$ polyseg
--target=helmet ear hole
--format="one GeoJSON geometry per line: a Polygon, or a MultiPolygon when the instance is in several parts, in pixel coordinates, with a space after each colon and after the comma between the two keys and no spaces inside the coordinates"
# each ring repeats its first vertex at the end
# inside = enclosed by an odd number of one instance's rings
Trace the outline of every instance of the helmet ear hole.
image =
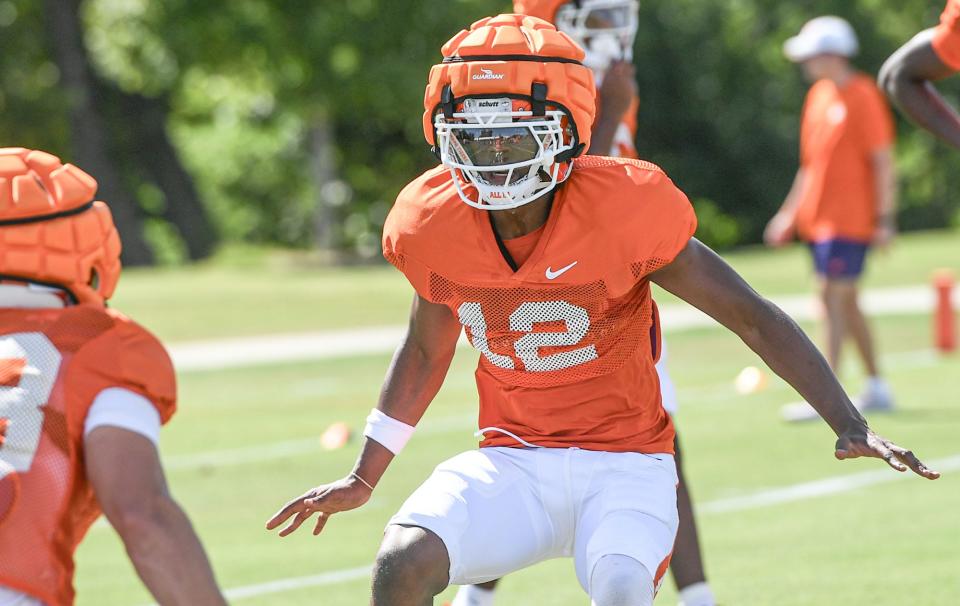
{"type": "Polygon", "coordinates": [[[94,291],[98,291],[100,286],[100,277],[99,273],[95,268],[91,268],[88,284],[94,291]]]}

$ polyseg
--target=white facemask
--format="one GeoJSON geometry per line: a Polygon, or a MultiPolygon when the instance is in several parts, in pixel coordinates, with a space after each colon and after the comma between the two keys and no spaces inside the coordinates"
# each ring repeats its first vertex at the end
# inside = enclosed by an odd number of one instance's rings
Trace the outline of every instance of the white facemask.
{"type": "Polygon", "coordinates": [[[441,162],[449,168],[461,199],[470,206],[486,210],[512,209],[534,201],[552,190],[569,175],[568,165],[556,162],[556,155],[572,149],[573,141],[564,142],[563,111],[548,111],[536,118],[531,111],[512,111],[511,99],[503,98],[465,104],[465,111],[455,113],[450,121],[440,113],[435,120],[441,162]],[[468,185],[476,192],[467,191],[468,185]]]}
{"type": "Polygon", "coordinates": [[[584,65],[593,70],[597,85],[602,83],[603,77],[613,62],[618,61],[632,61],[632,48],[624,46],[622,42],[614,36],[602,35],[592,37],[585,48],[584,65]]]}
{"type": "Polygon", "coordinates": [[[557,12],[556,23],[558,28],[569,35],[584,48],[586,55],[584,64],[595,72],[598,83],[613,61],[632,61],[632,49],[637,34],[639,2],[635,0],[581,0],[578,5],[572,2],[563,5],[557,12]]]}

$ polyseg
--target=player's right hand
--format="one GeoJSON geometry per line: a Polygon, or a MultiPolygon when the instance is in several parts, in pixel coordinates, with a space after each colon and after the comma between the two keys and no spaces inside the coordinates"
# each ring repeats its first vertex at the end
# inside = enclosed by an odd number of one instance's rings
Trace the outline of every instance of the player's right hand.
{"type": "Polygon", "coordinates": [[[612,116],[621,116],[629,110],[638,90],[634,65],[629,62],[621,61],[613,63],[607,71],[600,86],[599,95],[601,106],[601,113],[606,113],[612,116]]]}
{"type": "Polygon", "coordinates": [[[293,521],[280,531],[279,536],[284,537],[294,532],[315,513],[319,515],[312,533],[317,536],[322,530],[330,516],[335,513],[355,509],[366,503],[371,495],[371,489],[351,475],[332,483],[319,486],[290,501],[266,523],[267,530],[274,530],[293,516],[293,521]]]}

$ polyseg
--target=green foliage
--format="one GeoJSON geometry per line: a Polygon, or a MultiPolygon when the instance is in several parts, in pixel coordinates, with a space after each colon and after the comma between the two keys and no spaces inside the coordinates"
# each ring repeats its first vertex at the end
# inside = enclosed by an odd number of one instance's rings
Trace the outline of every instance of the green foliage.
{"type": "Polygon", "coordinates": [[[719,250],[729,248],[741,241],[740,226],[734,218],[723,212],[714,201],[706,198],[701,198],[693,201],[693,205],[698,219],[697,238],[712,248],[719,250]]]}
{"type": "Polygon", "coordinates": [[[42,3],[38,0],[0,0],[0,146],[36,147],[46,149],[54,153],[66,153],[69,147],[65,100],[57,88],[60,74],[51,57],[42,34],[44,17],[42,3]]]}
{"type": "MultiPolygon", "coordinates": [[[[758,242],[763,227],[785,197],[797,167],[799,118],[807,86],[798,69],[782,57],[782,44],[810,18],[823,14],[837,14],[849,20],[858,32],[862,50],[856,62],[861,70],[875,75],[885,58],[917,32],[936,23],[942,3],[915,0],[893,3],[876,0],[782,2],[774,0],[733,0],[727,1],[675,0],[643,3],[636,52],[641,98],[638,145],[642,155],[661,165],[693,199],[709,197],[740,226],[738,242],[758,242]]],[[[902,202],[901,224],[907,229],[948,225],[958,203],[947,193],[960,187],[960,154],[937,152],[941,148],[928,134],[900,121],[897,153],[901,162],[902,202]]],[[[942,89],[957,93],[959,81],[943,83],[942,89]]]]}
{"type": "MultiPolygon", "coordinates": [[[[383,217],[402,185],[436,162],[423,140],[420,118],[424,82],[444,40],[477,18],[508,9],[508,0],[361,0],[309,3],[239,0],[220,4],[187,0],[86,0],[81,6],[87,46],[98,74],[127,92],[162,99],[169,105],[168,128],[219,229],[227,240],[306,246],[313,241],[318,204],[328,205],[335,223],[333,243],[364,256],[376,256],[383,217]],[[336,179],[319,178],[314,135],[322,130],[332,133],[336,179]]],[[[796,167],[799,114],[806,88],[798,70],[783,58],[780,46],[810,17],[831,12],[848,18],[858,31],[863,49],[858,65],[873,74],[885,58],[914,33],[935,23],[941,3],[918,0],[890,3],[883,0],[813,0],[787,3],[771,0],[650,0],[643,3],[636,52],[641,98],[638,145],[643,156],[661,165],[699,206],[703,237],[720,247],[758,240],[762,227],[785,196],[796,167]]],[[[0,142],[45,148],[70,157],[65,103],[47,44],[41,0],[0,0],[0,142]]],[[[898,150],[902,186],[901,224],[906,228],[941,226],[957,219],[959,203],[948,193],[960,190],[960,154],[944,153],[931,136],[901,122],[898,150]]],[[[946,82],[942,87],[956,96],[960,82],[946,82]]]]}

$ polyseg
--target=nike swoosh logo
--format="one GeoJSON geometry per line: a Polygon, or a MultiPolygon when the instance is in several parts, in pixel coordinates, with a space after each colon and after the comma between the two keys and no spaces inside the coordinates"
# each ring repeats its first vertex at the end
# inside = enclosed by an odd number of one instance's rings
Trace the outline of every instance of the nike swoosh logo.
{"type": "Polygon", "coordinates": [[[548,280],[553,280],[574,267],[579,261],[575,261],[570,264],[554,272],[550,266],[546,270],[545,275],[548,280]]]}

